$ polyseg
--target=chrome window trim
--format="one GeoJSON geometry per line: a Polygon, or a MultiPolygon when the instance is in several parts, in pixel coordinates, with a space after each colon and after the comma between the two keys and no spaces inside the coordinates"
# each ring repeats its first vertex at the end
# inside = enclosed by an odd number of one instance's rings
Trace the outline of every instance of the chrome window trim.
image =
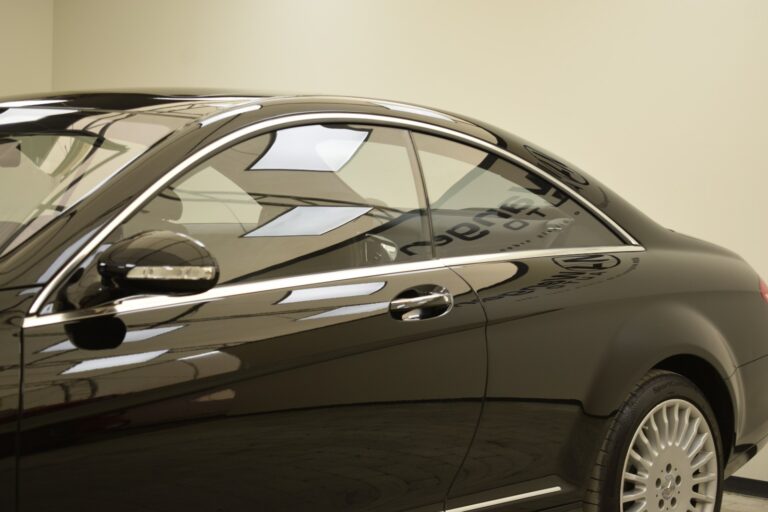
{"type": "Polygon", "coordinates": [[[24,328],[52,325],[101,316],[138,312],[178,306],[202,303],[259,292],[331,283],[345,280],[384,276],[394,274],[448,268],[454,266],[491,262],[511,261],[536,258],[610,253],[641,252],[645,250],[642,246],[608,246],[603,247],[544,249],[435,259],[419,262],[394,264],[334,271],[220,286],[199,294],[179,297],[161,295],[128,297],[112,304],[80,310],[49,314],[40,316],[28,315],[23,322],[24,328]]]}
{"type": "Polygon", "coordinates": [[[524,493],[510,496],[503,498],[482,502],[474,504],[445,510],[445,512],[465,512],[512,502],[545,495],[554,493],[558,493],[562,491],[562,489],[559,485],[552,487],[524,493]]]}
{"type": "Polygon", "coordinates": [[[498,262],[545,257],[551,257],[581,255],[611,253],[638,252],[646,251],[644,247],[637,245],[626,245],[620,246],[581,247],[571,248],[539,249],[475,255],[460,256],[438,259],[436,261],[442,262],[445,267],[491,262],[498,262]]]}
{"type": "Polygon", "coordinates": [[[293,114],[260,121],[237,130],[217,140],[195,152],[174,167],[149,187],[108,223],[69,260],[45,286],[30,306],[29,315],[37,315],[47,299],[76,266],[98,247],[109,234],[159,191],[192,166],[223,147],[259,133],[287,125],[307,122],[366,122],[410,129],[416,129],[460,140],[508,159],[538,175],[557,186],[609,226],[618,236],[631,246],[639,246],[638,241],[598,208],[593,205],[573,189],[560,180],[520,157],[476,137],[454,130],[423,122],[376,114],[370,114],[334,112],[325,113],[293,114]]]}

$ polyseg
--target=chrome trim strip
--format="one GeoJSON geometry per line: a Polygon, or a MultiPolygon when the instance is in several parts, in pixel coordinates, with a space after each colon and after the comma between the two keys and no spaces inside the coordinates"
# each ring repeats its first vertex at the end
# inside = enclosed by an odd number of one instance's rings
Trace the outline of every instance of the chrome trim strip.
{"type": "Polygon", "coordinates": [[[162,295],[130,297],[109,305],[70,312],[57,313],[40,316],[27,316],[22,323],[25,328],[54,324],[105,315],[118,314],[219,300],[223,298],[286,288],[294,288],[343,280],[385,275],[396,273],[428,270],[442,268],[443,264],[436,260],[429,260],[423,262],[383,265],[379,267],[360,268],[299,276],[273,279],[256,282],[219,286],[201,294],[176,297],[162,295]]]}
{"type": "Polygon", "coordinates": [[[639,246],[638,242],[615,222],[566,184],[518,156],[513,154],[475,137],[453,130],[421,122],[382,115],[349,113],[313,113],[309,114],[297,114],[261,121],[237,130],[206,146],[186,158],[148,188],[107,224],[65,265],[57,273],[45,286],[30,307],[29,315],[37,314],[49,296],[62,281],[83,260],[118,226],[158,192],[190,167],[217,150],[246,136],[285,125],[306,122],[338,121],[343,122],[374,122],[395,126],[418,129],[459,139],[513,161],[555,184],[611,227],[619,235],[632,245],[639,246]]]}
{"type": "Polygon", "coordinates": [[[550,257],[610,253],[639,252],[646,251],[643,246],[604,246],[602,247],[547,249],[542,249],[478,255],[461,256],[439,259],[446,266],[454,266],[488,262],[505,261],[510,261],[543,257],[550,257]]]}
{"type": "Polygon", "coordinates": [[[475,504],[445,510],[445,512],[466,512],[479,509],[526,499],[554,493],[562,492],[562,488],[558,486],[543,489],[515,495],[504,498],[482,502],[475,504]]]}
{"type": "Polygon", "coordinates": [[[535,258],[625,252],[641,252],[645,250],[642,246],[616,246],[581,248],[545,249],[466,256],[430,260],[419,262],[394,264],[327,272],[282,278],[278,278],[255,282],[219,286],[201,294],[177,297],[161,295],[155,296],[140,296],[125,298],[113,304],[81,310],[37,316],[29,315],[23,321],[23,328],[37,327],[62,323],[105,315],[119,314],[219,300],[225,298],[265,291],[330,283],[344,280],[383,276],[400,273],[439,269],[454,266],[489,262],[510,261],[535,258]]]}

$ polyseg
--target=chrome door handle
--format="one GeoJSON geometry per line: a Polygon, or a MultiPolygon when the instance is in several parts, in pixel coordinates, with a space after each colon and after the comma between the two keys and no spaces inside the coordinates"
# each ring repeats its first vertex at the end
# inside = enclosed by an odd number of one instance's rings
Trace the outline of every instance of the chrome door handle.
{"type": "Polygon", "coordinates": [[[391,301],[390,306],[390,312],[393,318],[404,321],[412,321],[438,317],[443,315],[450,311],[453,306],[453,297],[447,290],[441,287],[428,285],[407,290],[391,301]]]}

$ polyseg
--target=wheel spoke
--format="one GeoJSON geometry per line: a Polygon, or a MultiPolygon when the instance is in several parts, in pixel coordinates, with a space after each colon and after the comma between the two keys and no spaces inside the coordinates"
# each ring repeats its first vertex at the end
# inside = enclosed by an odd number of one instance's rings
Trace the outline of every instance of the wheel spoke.
{"type": "Polygon", "coordinates": [[[647,449],[652,457],[658,457],[659,453],[652,445],[650,441],[641,429],[638,433],[638,437],[643,444],[647,449]]]}
{"type": "Polygon", "coordinates": [[[645,489],[636,488],[631,491],[623,493],[621,499],[622,503],[633,502],[645,497],[645,489]]]}
{"type": "Polygon", "coordinates": [[[646,500],[643,500],[633,503],[629,509],[625,509],[625,512],[645,512],[648,510],[647,507],[647,502],[646,500]]]}
{"type": "Polygon", "coordinates": [[[695,501],[705,503],[714,503],[714,498],[710,496],[706,495],[696,492],[694,492],[692,496],[695,501]]]}
{"type": "Polygon", "coordinates": [[[650,420],[650,426],[655,436],[656,440],[656,446],[661,450],[664,446],[658,426],[655,419],[653,415],[651,415],[650,420]]]}
{"type": "Polygon", "coordinates": [[[639,453],[634,450],[631,450],[630,455],[631,458],[640,463],[647,469],[651,469],[652,465],[653,465],[652,462],[642,457],[639,453]]]}
{"type": "Polygon", "coordinates": [[[649,477],[633,473],[625,472],[624,475],[624,480],[633,482],[641,484],[646,485],[649,477]]]}
{"type": "Polygon", "coordinates": [[[717,477],[715,474],[706,474],[704,475],[696,476],[691,479],[691,482],[693,485],[706,483],[714,481],[717,477]]]}
{"type": "Polygon", "coordinates": [[[689,408],[686,408],[683,415],[683,428],[680,429],[679,436],[676,443],[677,446],[680,446],[687,431],[688,430],[691,411],[689,408]]]}
{"type": "Polygon", "coordinates": [[[709,436],[709,433],[703,433],[697,438],[696,442],[688,453],[691,460],[698,454],[703,447],[709,436]]]}
{"type": "Polygon", "coordinates": [[[670,445],[674,445],[676,443],[679,426],[680,421],[679,420],[679,412],[680,404],[676,401],[673,408],[673,429],[671,435],[669,439],[670,445]]]}
{"type": "Polygon", "coordinates": [[[701,418],[696,418],[690,428],[690,432],[686,440],[682,446],[683,450],[688,450],[698,431],[699,426],[701,422],[701,418]]]}
{"type": "Polygon", "coordinates": [[[700,457],[692,464],[691,468],[694,472],[709,462],[715,456],[715,452],[707,452],[700,457]]]}
{"type": "Polygon", "coordinates": [[[670,422],[668,416],[668,408],[664,407],[662,410],[662,421],[664,437],[664,446],[667,447],[671,445],[670,438],[670,422]]]}

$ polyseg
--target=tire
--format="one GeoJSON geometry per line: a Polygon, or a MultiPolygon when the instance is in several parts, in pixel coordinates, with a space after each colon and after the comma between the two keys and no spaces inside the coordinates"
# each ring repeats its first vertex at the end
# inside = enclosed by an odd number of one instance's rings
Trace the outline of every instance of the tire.
{"type": "Polygon", "coordinates": [[[592,472],[584,502],[585,512],[719,512],[722,498],[723,452],[719,428],[713,412],[702,392],[689,380],[675,373],[654,370],[645,376],[631,393],[612,420],[592,472]]]}

